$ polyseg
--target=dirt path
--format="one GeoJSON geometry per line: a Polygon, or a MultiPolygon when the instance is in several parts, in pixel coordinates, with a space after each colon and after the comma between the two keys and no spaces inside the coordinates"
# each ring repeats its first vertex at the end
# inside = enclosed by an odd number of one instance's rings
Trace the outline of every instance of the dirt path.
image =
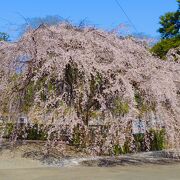
{"type": "MultiPolygon", "coordinates": [[[[122,180],[153,180],[179,180],[180,178],[180,166],[175,165],[169,166],[155,166],[135,167],[123,167],[101,168],[80,167],[66,168],[47,168],[43,167],[25,168],[20,168],[14,167],[13,169],[13,165],[7,169],[1,169],[0,167],[0,179],[3,180],[122,180]]],[[[5,162],[0,162],[0,164],[3,163],[5,162]]]]}
{"type": "Polygon", "coordinates": [[[87,160],[80,164],[82,165],[76,166],[76,161],[78,165],[78,158],[73,159],[73,165],[68,158],[66,163],[71,163],[71,167],[58,167],[45,165],[41,163],[38,159],[28,158],[22,158],[22,154],[27,152],[31,152],[27,154],[33,157],[38,155],[40,160],[42,157],[37,152],[41,151],[41,146],[27,145],[23,145],[25,146],[20,146],[14,149],[6,148],[0,151],[0,180],[122,180],[180,180],[180,163],[170,163],[172,162],[162,164],[158,162],[155,164],[148,162],[142,160],[145,156],[144,154],[136,155],[133,160],[132,157],[128,159],[126,157],[117,159],[109,158],[105,159],[105,158],[94,160],[87,160]],[[138,159],[134,159],[137,158],[141,159],[138,163],[138,159]],[[114,162],[116,166],[112,166],[114,162]],[[101,165],[103,167],[97,167],[101,165]]]}

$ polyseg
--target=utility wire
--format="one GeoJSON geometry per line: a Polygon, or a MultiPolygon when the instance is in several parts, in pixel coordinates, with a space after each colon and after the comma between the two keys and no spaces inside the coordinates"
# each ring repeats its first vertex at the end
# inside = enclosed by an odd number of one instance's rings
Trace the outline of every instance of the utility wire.
{"type": "Polygon", "coordinates": [[[137,34],[138,32],[138,31],[136,27],[127,14],[121,5],[118,0],[115,0],[115,1],[118,6],[122,11],[128,20],[129,22],[132,26],[136,32],[137,34]]]}

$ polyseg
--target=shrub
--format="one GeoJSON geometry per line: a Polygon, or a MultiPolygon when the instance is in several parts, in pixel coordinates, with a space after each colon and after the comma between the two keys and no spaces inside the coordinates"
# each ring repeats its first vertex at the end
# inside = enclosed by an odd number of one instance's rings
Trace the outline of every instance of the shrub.
{"type": "Polygon", "coordinates": [[[144,137],[146,135],[139,133],[141,134],[135,134],[134,137],[134,141],[136,153],[137,152],[145,151],[146,147],[145,148],[144,137]]]}
{"type": "Polygon", "coordinates": [[[79,146],[81,142],[79,141],[81,141],[81,137],[79,136],[81,136],[79,128],[79,126],[75,126],[77,127],[74,127],[73,137],[72,141],[73,145],[78,146],[79,146]]]}
{"type": "Polygon", "coordinates": [[[159,130],[150,130],[150,134],[151,138],[149,139],[151,139],[150,146],[150,150],[153,151],[163,150],[165,147],[165,130],[163,129],[159,130]]]}
{"type": "Polygon", "coordinates": [[[5,129],[4,136],[2,137],[6,138],[10,138],[14,130],[14,124],[12,123],[8,123],[5,125],[5,129]]]}
{"type": "Polygon", "coordinates": [[[26,132],[27,134],[27,140],[47,140],[47,132],[40,127],[39,128],[38,124],[37,124],[33,125],[33,126],[28,128],[26,132]]]}
{"type": "Polygon", "coordinates": [[[180,35],[169,39],[163,39],[151,48],[151,50],[150,50],[152,53],[160,58],[165,60],[166,59],[166,55],[168,51],[172,48],[176,48],[176,47],[180,46],[180,35]]]}
{"type": "Polygon", "coordinates": [[[113,154],[116,156],[122,154],[123,154],[123,149],[122,151],[121,145],[120,147],[117,143],[117,145],[114,145],[113,150],[113,154]]]}
{"type": "Polygon", "coordinates": [[[123,101],[119,99],[121,98],[118,98],[114,100],[114,106],[112,112],[115,116],[123,116],[129,112],[129,106],[127,102],[121,102],[123,101]]]}
{"type": "Polygon", "coordinates": [[[130,147],[130,143],[126,138],[126,140],[123,146],[118,145],[120,144],[115,144],[113,147],[113,155],[117,156],[118,155],[124,154],[131,153],[130,147]]]}

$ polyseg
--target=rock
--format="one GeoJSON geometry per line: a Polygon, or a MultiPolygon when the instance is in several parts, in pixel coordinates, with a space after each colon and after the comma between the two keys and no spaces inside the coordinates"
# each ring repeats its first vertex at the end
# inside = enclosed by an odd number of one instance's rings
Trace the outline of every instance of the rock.
{"type": "Polygon", "coordinates": [[[167,60],[173,62],[180,63],[180,45],[179,47],[175,48],[169,50],[166,56],[167,60]]]}

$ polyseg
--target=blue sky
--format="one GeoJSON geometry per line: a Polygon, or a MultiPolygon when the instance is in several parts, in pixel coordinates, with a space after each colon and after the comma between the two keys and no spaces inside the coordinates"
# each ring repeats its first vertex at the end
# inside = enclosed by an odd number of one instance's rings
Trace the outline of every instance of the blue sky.
{"type": "MultiPolygon", "coordinates": [[[[128,24],[128,21],[126,17],[118,6],[115,0],[1,0],[0,21],[0,31],[6,31],[13,37],[17,30],[17,25],[24,23],[24,21],[20,14],[27,18],[28,17],[43,17],[47,15],[58,15],[69,19],[73,21],[71,22],[77,23],[86,18],[89,23],[101,28],[107,29],[111,29],[117,26],[122,23],[128,24]]],[[[159,16],[164,14],[165,12],[174,11],[177,9],[177,5],[176,0],[118,0],[121,5],[129,17],[136,27],[139,33],[142,32],[148,35],[154,36],[158,36],[157,30],[159,26],[159,16]]],[[[134,29],[130,28],[132,31],[134,29]]]]}

